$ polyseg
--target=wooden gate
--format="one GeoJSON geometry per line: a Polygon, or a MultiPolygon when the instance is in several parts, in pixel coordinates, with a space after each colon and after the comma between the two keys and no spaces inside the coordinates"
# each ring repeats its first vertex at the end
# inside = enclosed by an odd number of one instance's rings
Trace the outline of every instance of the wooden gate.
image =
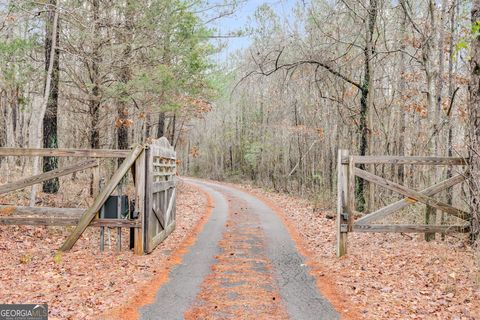
{"type": "Polygon", "coordinates": [[[163,137],[149,144],[145,151],[146,171],[145,202],[145,216],[143,228],[144,230],[144,249],[145,253],[151,253],[159,243],[160,243],[174,230],[176,221],[176,154],[173,148],[165,137],[163,137]]]}
{"type": "MultiPolygon", "coordinates": [[[[151,253],[174,229],[176,217],[176,153],[166,138],[164,137],[144,145],[134,145],[131,150],[99,150],[77,149],[44,149],[0,148],[0,156],[43,156],[97,158],[119,158],[123,159],[121,164],[102,188],[96,191],[92,205],[87,209],[71,208],[23,207],[9,205],[0,207],[0,224],[27,225],[76,225],[59,250],[68,251],[73,247],[88,226],[127,228],[133,229],[134,245],[135,254],[151,253]],[[117,186],[132,169],[135,191],[135,214],[125,219],[106,219],[98,218],[98,213],[117,186]]],[[[99,177],[98,160],[90,159],[45,173],[33,176],[0,186],[0,194],[24,188],[44,181],[87,169],[93,168],[94,185],[98,185],[99,177]]]]}
{"type": "Polygon", "coordinates": [[[339,150],[338,157],[338,177],[337,184],[338,188],[337,219],[337,256],[341,256],[347,253],[347,237],[349,232],[396,232],[439,233],[468,232],[470,227],[467,221],[471,218],[471,214],[433,198],[437,194],[462,182],[466,179],[466,174],[459,174],[419,191],[410,188],[358,168],[358,164],[425,165],[448,165],[463,166],[467,164],[467,159],[458,157],[416,157],[394,156],[349,156],[348,150],[339,150]],[[422,203],[432,208],[440,210],[465,221],[462,225],[436,225],[428,224],[422,225],[388,224],[371,224],[376,220],[380,219],[417,202],[422,203]],[[355,209],[355,182],[356,176],[381,187],[400,194],[405,198],[363,216],[355,222],[354,215],[362,216],[355,209]]]}

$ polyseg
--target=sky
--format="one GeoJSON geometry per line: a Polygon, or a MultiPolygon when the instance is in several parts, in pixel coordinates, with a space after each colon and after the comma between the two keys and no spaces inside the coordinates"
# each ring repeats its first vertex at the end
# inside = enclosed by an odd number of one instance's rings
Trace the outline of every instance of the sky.
{"type": "MultiPolygon", "coordinates": [[[[291,16],[297,0],[247,0],[241,4],[234,14],[222,18],[211,23],[210,27],[217,29],[217,33],[221,35],[226,35],[242,29],[252,23],[252,19],[257,8],[264,4],[266,4],[273,8],[277,15],[284,18],[291,16]]],[[[226,42],[225,48],[215,57],[217,61],[225,61],[233,53],[242,49],[248,48],[252,41],[250,37],[246,36],[223,39],[221,41],[226,42]]],[[[222,0],[211,1],[213,2],[222,3],[222,0]]]]}

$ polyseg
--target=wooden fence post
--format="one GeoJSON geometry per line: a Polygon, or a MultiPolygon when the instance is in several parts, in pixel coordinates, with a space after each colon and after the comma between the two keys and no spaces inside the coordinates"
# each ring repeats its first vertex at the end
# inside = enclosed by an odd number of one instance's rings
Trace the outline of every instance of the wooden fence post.
{"type": "Polygon", "coordinates": [[[348,177],[347,179],[348,187],[346,195],[346,208],[344,212],[348,212],[348,232],[353,232],[353,224],[354,216],[356,209],[356,187],[355,164],[355,160],[353,156],[349,156],[348,171],[348,177]]]}
{"type": "Polygon", "coordinates": [[[348,150],[338,149],[337,170],[337,239],[337,257],[341,257],[347,253],[348,222],[348,200],[349,198],[347,193],[349,188],[348,179],[349,175],[348,171],[349,167],[349,164],[343,164],[341,159],[348,159],[349,153],[348,150]]]}
{"type": "MultiPolygon", "coordinates": [[[[97,196],[100,191],[100,168],[99,163],[97,166],[93,168],[92,173],[92,196],[95,197],[97,196]]],[[[98,159],[97,162],[98,164],[98,159]]]]}
{"type": "Polygon", "coordinates": [[[135,209],[138,214],[138,218],[140,222],[140,228],[135,228],[134,233],[134,253],[137,255],[144,255],[144,237],[143,233],[145,230],[144,226],[145,216],[145,200],[146,178],[146,165],[145,148],[137,159],[135,163],[135,179],[134,183],[136,192],[135,193],[135,209]]]}
{"type": "Polygon", "coordinates": [[[153,250],[151,243],[154,233],[152,225],[152,217],[154,199],[153,190],[154,169],[153,162],[153,153],[152,148],[156,147],[152,144],[145,149],[145,174],[144,203],[145,201],[144,210],[144,220],[142,225],[143,229],[143,244],[145,253],[149,253],[153,250]]]}

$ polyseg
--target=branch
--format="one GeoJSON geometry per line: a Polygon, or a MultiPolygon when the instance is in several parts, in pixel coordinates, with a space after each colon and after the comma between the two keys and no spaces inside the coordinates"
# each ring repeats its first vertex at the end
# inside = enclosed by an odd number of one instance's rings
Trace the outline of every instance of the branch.
{"type": "MultiPolygon", "coordinates": [[[[275,68],[267,72],[259,72],[261,73],[256,72],[257,74],[261,74],[267,76],[268,76],[282,69],[285,69],[289,70],[305,64],[315,65],[320,67],[327,71],[333,75],[343,80],[348,83],[352,84],[360,90],[363,90],[363,87],[357,82],[352,80],[339,72],[339,71],[335,70],[330,66],[323,62],[318,61],[308,59],[310,60],[302,60],[292,63],[284,64],[279,66],[277,60],[275,68]]],[[[277,59],[278,61],[278,56],[277,59]]]]}
{"type": "Polygon", "coordinates": [[[404,1],[400,1],[400,5],[401,5],[405,14],[405,15],[411,23],[414,29],[420,34],[424,37],[424,35],[422,31],[421,31],[413,20],[411,16],[408,11],[408,7],[407,9],[404,1]]]}
{"type": "Polygon", "coordinates": [[[338,71],[334,69],[326,63],[310,59],[306,60],[301,60],[291,63],[279,65],[279,61],[283,52],[284,48],[279,50],[274,64],[274,68],[268,71],[264,71],[262,64],[258,62],[252,54],[250,55],[260,71],[254,70],[249,72],[240,79],[233,88],[232,94],[236,89],[242,82],[248,78],[253,75],[258,75],[269,76],[283,69],[289,71],[298,67],[302,65],[308,64],[317,66],[317,70],[320,67],[327,71],[331,74],[356,87],[358,90],[363,91],[364,89],[361,84],[349,78],[338,71]]]}
{"type": "Polygon", "coordinates": [[[460,88],[461,87],[457,87],[454,91],[450,100],[450,104],[446,114],[448,118],[449,117],[450,117],[451,112],[453,108],[454,102],[454,100],[456,96],[456,94],[460,88]]]}
{"type": "Polygon", "coordinates": [[[310,152],[313,147],[317,142],[319,140],[315,140],[310,146],[306,153],[302,155],[300,153],[299,159],[295,166],[294,167],[290,172],[287,177],[289,177],[295,172],[299,165],[303,160],[308,153],[310,152]]]}
{"type": "MultiPolygon", "coordinates": [[[[449,121],[446,118],[441,124],[441,126],[438,126],[437,123],[434,127],[434,130],[431,135],[426,144],[427,145],[430,143],[431,139],[441,131],[449,121]]],[[[447,118],[449,118],[452,110],[453,109],[454,101],[456,94],[460,88],[461,87],[457,87],[452,94],[450,101],[449,107],[446,114],[447,118]]]]}

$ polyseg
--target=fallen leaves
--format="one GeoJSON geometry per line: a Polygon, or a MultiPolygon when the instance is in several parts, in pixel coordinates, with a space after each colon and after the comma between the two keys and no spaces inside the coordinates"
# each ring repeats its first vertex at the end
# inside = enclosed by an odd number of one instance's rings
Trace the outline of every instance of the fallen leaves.
{"type": "MultiPolygon", "coordinates": [[[[57,250],[68,234],[70,228],[54,227],[4,226],[0,226],[0,297],[0,303],[49,303],[49,319],[98,319],[105,312],[128,302],[129,298],[135,295],[136,291],[155,276],[156,269],[160,270],[173,248],[183,241],[197,224],[205,210],[206,199],[194,189],[187,186],[180,186],[177,202],[177,228],[152,254],[145,256],[135,256],[130,250],[124,250],[120,253],[115,252],[115,239],[112,231],[112,250],[107,249],[104,253],[99,253],[99,228],[88,228],[72,251],[60,254],[57,250]]],[[[128,248],[128,236],[124,236],[123,248],[128,248]]]]}
{"type": "Polygon", "coordinates": [[[0,216],[10,216],[14,211],[15,213],[15,207],[6,207],[1,209],[0,210],[0,216]]]}

